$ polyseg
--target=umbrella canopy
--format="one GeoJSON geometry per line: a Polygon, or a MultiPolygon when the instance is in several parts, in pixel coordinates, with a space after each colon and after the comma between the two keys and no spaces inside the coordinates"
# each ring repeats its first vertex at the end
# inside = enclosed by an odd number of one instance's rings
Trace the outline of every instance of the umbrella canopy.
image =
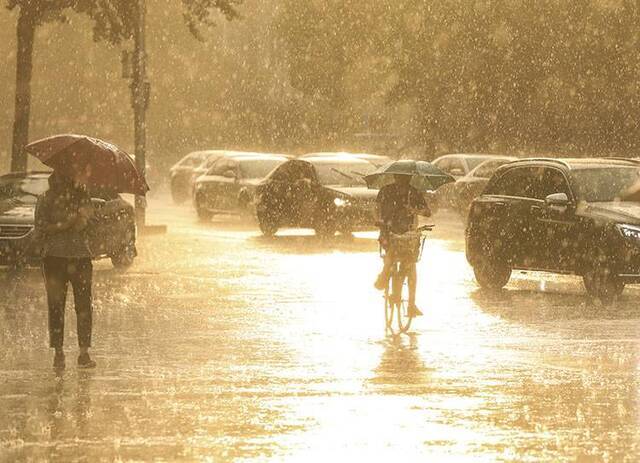
{"type": "Polygon", "coordinates": [[[393,183],[395,175],[408,175],[412,176],[411,184],[418,189],[422,191],[427,190],[437,190],[440,186],[456,181],[453,177],[443,171],[436,166],[426,161],[400,160],[386,164],[373,173],[364,177],[368,187],[372,189],[379,189],[386,185],[393,183]]]}
{"type": "Polygon", "coordinates": [[[129,193],[139,195],[145,195],[149,190],[147,183],[137,170],[131,157],[125,152],[114,145],[98,139],[82,135],[66,134],[49,137],[33,142],[26,146],[25,150],[46,165],[71,178],[76,170],[84,169],[89,163],[92,167],[92,172],[88,182],[90,187],[110,189],[120,193],[129,193]]]}

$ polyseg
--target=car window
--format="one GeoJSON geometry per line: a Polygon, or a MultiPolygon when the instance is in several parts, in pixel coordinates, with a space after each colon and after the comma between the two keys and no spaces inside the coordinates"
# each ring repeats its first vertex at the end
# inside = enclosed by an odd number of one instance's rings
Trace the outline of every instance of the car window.
{"type": "Polygon", "coordinates": [[[246,160],[240,163],[240,171],[243,178],[252,179],[260,179],[265,177],[283,162],[283,160],[276,158],[271,159],[267,158],[265,159],[260,159],[246,160]]]}
{"type": "Polygon", "coordinates": [[[318,175],[319,182],[323,185],[333,185],[347,187],[357,187],[367,185],[363,177],[374,172],[376,168],[373,164],[364,161],[360,162],[337,162],[333,163],[319,162],[314,164],[318,175]]]}
{"type": "Polygon", "coordinates": [[[566,178],[560,170],[552,168],[545,168],[542,180],[541,191],[541,196],[543,199],[552,194],[565,193],[568,198],[572,198],[572,196],[570,188],[566,178]]]}
{"type": "Polygon", "coordinates": [[[458,176],[462,175],[466,172],[464,164],[461,159],[452,157],[450,158],[444,158],[435,165],[448,174],[458,176]]]}
{"type": "Polygon", "coordinates": [[[221,176],[225,171],[229,169],[229,167],[228,160],[224,158],[221,158],[216,160],[207,173],[207,175],[214,175],[221,176]]]}
{"type": "Polygon", "coordinates": [[[179,165],[185,167],[193,167],[197,166],[201,161],[202,163],[202,157],[196,153],[193,153],[188,155],[181,161],[179,165]]]}
{"type": "Polygon", "coordinates": [[[579,169],[571,171],[572,181],[576,194],[576,199],[591,202],[606,202],[613,201],[620,198],[628,190],[633,186],[640,182],[640,169],[633,167],[622,166],[618,167],[603,167],[579,169]]]}
{"type": "Polygon", "coordinates": [[[436,160],[432,163],[442,170],[446,172],[449,167],[450,163],[450,158],[441,158],[436,160]]]}
{"type": "Polygon", "coordinates": [[[468,166],[469,170],[471,170],[475,168],[485,161],[487,161],[487,156],[469,156],[465,158],[465,160],[468,166]]]}
{"type": "Polygon", "coordinates": [[[479,166],[474,170],[473,175],[474,177],[483,178],[490,178],[498,167],[501,165],[501,161],[488,161],[479,166]]]}
{"type": "Polygon", "coordinates": [[[46,177],[28,177],[24,178],[10,178],[0,179],[0,201],[11,199],[16,199],[24,203],[35,203],[37,199],[37,196],[47,191],[49,187],[48,180],[46,177]]]}
{"type": "Polygon", "coordinates": [[[304,179],[316,180],[316,175],[313,166],[308,163],[300,161],[291,161],[282,165],[275,171],[271,177],[272,180],[282,182],[293,182],[304,179]]]}
{"type": "Polygon", "coordinates": [[[510,169],[503,174],[500,178],[487,189],[488,194],[509,196],[539,199],[543,199],[543,194],[541,186],[544,169],[539,167],[520,167],[510,169]]]}

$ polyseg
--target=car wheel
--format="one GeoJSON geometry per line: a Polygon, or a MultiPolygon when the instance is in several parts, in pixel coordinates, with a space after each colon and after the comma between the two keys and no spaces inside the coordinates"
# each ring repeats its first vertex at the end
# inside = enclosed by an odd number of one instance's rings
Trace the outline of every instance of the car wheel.
{"type": "Polygon", "coordinates": [[[273,218],[271,218],[264,214],[258,214],[258,221],[259,227],[264,236],[269,237],[273,237],[277,232],[279,227],[278,226],[273,218]]]}
{"type": "Polygon", "coordinates": [[[336,232],[336,226],[333,220],[328,219],[320,222],[314,228],[316,236],[320,238],[325,239],[330,238],[334,236],[336,232]]]}
{"type": "Polygon", "coordinates": [[[508,282],[511,276],[512,269],[509,265],[496,259],[485,258],[477,262],[473,267],[474,274],[477,282],[483,289],[497,290],[503,288],[508,282]]]}
{"type": "Polygon", "coordinates": [[[213,213],[197,204],[196,205],[196,210],[198,218],[200,221],[205,222],[210,221],[213,215],[213,213]]]}
{"type": "Polygon", "coordinates": [[[114,267],[120,269],[125,269],[130,267],[133,263],[136,256],[135,246],[133,243],[129,243],[122,251],[118,253],[111,256],[111,261],[114,267]]]}
{"type": "Polygon", "coordinates": [[[172,199],[175,204],[181,204],[185,202],[188,198],[188,188],[181,182],[177,180],[173,179],[171,182],[171,191],[172,199]]]}
{"type": "Polygon", "coordinates": [[[607,261],[605,253],[600,250],[592,260],[590,267],[583,276],[583,283],[588,294],[604,303],[610,303],[620,296],[624,290],[625,284],[617,274],[612,270],[611,266],[607,261]]]}

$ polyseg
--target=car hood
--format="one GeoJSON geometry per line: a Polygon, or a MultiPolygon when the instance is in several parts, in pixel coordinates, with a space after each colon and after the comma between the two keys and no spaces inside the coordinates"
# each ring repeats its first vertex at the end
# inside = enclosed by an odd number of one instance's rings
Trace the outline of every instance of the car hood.
{"type": "Polygon", "coordinates": [[[585,203],[584,207],[579,207],[579,214],[596,218],[604,219],[622,223],[640,224],[640,203],[634,202],[617,202],[599,202],[585,203]]]}
{"type": "Polygon", "coordinates": [[[7,203],[0,203],[0,219],[0,223],[7,224],[25,224],[32,225],[34,222],[35,205],[20,204],[9,206],[9,210],[5,210],[7,203]]]}

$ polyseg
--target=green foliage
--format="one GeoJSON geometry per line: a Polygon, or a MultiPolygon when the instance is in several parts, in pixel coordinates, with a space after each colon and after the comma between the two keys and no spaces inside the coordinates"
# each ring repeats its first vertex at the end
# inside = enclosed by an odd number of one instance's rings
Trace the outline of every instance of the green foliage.
{"type": "MultiPolygon", "coordinates": [[[[53,20],[65,20],[65,12],[70,11],[88,15],[94,22],[94,36],[96,41],[106,41],[114,44],[130,39],[132,36],[137,7],[137,1],[131,0],[7,0],[7,6],[9,10],[19,8],[39,24],[53,20]]],[[[228,20],[239,18],[239,14],[236,8],[244,0],[181,0],[184,8],[184,18],[185,22],[195,37],[200,38],[199,26],[213,26],[212,14],[216,10],[220,11],[228,20]]]]}
{"type": "Polygon", "coordinates": [[[640,16],[638,4],[629,0],[541,0],[534,2],[526,0],[380,0],[363,3],[355,0],[287,0],[282,15],[281,28],[292,85],[308,96],[320,94],[344,107],[364,99],[371,105],[369,110],[384,114],[403,106],[411,109],[404,122],[400,136],[426,148],[429,154],[435,150],[566,151],[575,153],[630,152],[640,147],[640,132],[636,115],[640,109],[640,86],[637,78],[640,16]],[[347,77],[358,70],[365,71],[360,80],[369,80],[369,94],[362,94],[363,84],[347,77]],[[378,105],[374,97],[381,91],[386,95],[386,105],[378,105]]]}

